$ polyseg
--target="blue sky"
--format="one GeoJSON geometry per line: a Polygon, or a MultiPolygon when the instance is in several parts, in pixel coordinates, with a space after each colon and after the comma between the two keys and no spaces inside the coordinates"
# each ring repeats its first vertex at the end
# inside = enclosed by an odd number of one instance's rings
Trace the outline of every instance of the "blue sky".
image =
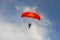
{"type": "MultiPolygon", "coordinates": [[[[12,40],[13,39],[14,40],[15,37],[14,36],[18,36],[18,37],[16,37],[16,39],[15,40],[17,40],[18,38],[19,40],[24,40],[25,39],[26,40],[30,39],[30,40],[38,40],[38,38],[37,38],[37,34],[36,37],[37,39],[34,38],[34,36],[32,37],[29,35],[29,33],[27,32],[28,30],[27,30],[27,27],[26,28],[24,27],[26,25],[26,27],[28,22],[34,22],[34,26],[36,25],[39,26],[37,29],[40,27],[41,27],[39,30],[41,29],[42,31],[41,32],[42,34],[39,34],[39,35],[45,35],[43,36],[44,38],[40,40],[60,40],[60,8],[59,7],[60,7],[60,0],[0,0],[0,27],[1,27],[1,30],[0,31],[3,30],[2,32],[0,32],[0,33],[2,33],[2,35],[0,34],[1,35],[0,38],[1,40],[4,40],[5,39],[5,40],[9,40],[9,37],[12,40]],[[41,21],[37,22],[36,20],[35,21],[31,19],[28,19],[27,18],[25,19],[25,18],[22,18],[20,17],[21,15],[24,11],[33,11],[36,12],[41,15],[42,18],[41,21]],[[47,31],[48,30],[48,32],[46,32],[46,34],[43,34],[44,33],[44,30],[46,30],[47,31]],[[4,36],[8,34],[8,36],[6,38],[4,36]],[[22,35],[26,35],[26,37],[24,36],[24,37],[21,37],[22,35]],[[15,34],[14,31],[17,33],[18,33],[18,34],[15,34]],[[13,35],[13,37],[11,38],[11,36],[10,35],[13,35]],[[18,36],[19,35],[19,32],[21,36],[18,36]],[[41,29],[43,27],[43,29],[45,29],[43,30],[41,29]],[[8,26],[6,26],[7,24],[8,26]],[[21,31],[21,33],[19,31],[21,31]],[[23,34],[21,34],[22,32],[23,34]],[[49,37],[48,39],[47,37],[49,37]],[[22,24],[25,24],[25,25],[22,24]],[[22,39],[19,39],[22,38],[22,39]],[[28,8],[28,10],[27,9],[28,8]],[[3,25],[4,24],[4,26],[3,25]],[[2,28],[2,27],[4,27],[2,28]],[[6,29],[8,29],[6,30],[6,29]],[[5,32],[4,31],[5,30],[5,32]],[[12,30],[10,31],[10,30],[12,30]],[[8,32],[9,31],[9,33],[8,32]],[[3,34],[3,33],[5,33],[3,34]],[[26,34],[26,33],[28,33],[26,34]],[[23,39],[23,38],[25,38],[23,39]],[[34,9],[33,8],[34,8],[34,9]],[[33,9],[33,10],[32,9],[33,9]],[[41,26],[42,26],[42,27],[41,26]],[[20,28],[20,29],[19,29],[20,28]],[[16,29],[16,30],[15,30],[16,29]],[[18,30],[19,29],[19,30],[18,30]],[[8,31],[7,31],[8,30],[8,31]],[[13,31],[14,30],[14,31],[13,31]],[[7,32],[6,32],[7,31],[7,32]],[[12,32],[13,31],[13,32],[12,32]],[[6,34],[5,34],[6,33],[6,34]],[[25,34],[24,34],[25,33],[25,34]],[[13,34],[14,34],[14,35],[13,34]],[[19,38],[20,37],[20,38],[19,38]],[[45,38],[46,37],[46,38],[45,38]]],[[[34,32],[34,30],[36,31],[34,28],[36,27],[34,27],[31,30],[33,30],[32,32],[34,32]],[[33,30],[34,29],[34,30],[33,30]]]]}

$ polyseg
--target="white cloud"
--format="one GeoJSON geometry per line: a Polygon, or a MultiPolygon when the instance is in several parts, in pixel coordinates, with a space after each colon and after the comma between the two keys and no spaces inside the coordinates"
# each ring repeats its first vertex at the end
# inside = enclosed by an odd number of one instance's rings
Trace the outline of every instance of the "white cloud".
{"type": "MultiPolygon", "coordinates": [[[[23,38],[29,36],[22,30],[20,29],[22,28],[15,26],[15,24],[6,23],[2,22],[0,22],[0,37],[4,40],[11,40],[9,39],[14,40],[20,39],[21,40],[23,38]]],[[[0,40],[1,40],[1,39],[0,38],[0,40]]]]}
{"type": "Polygon", "coordinates": [[[46,28],[43,28],[46,26],[42,26],[42,23],[43,24],[47,25],[48,27],[48,24],[45,24],[46,22],[50,24],[50,22],[48,22],[49,20],[47,19],[48,20],[47,22],[46,20],[44,16],[43,15],[43,19],[41,20],[43,20],[40,25],[41,25],[41,26],[38,27],[35,23],[32,24],[31,29],[26,29],[25,25],[24,24],[22,28],[22,26],[17,27],[16,24],[8,23],[5,22],[0,20],[0,40],[30,40],[28,39],[33,40],[45,40],[45,37],[48,32],[46,28]],[[43,22],[43,21],[44,21],[45,22],[43,22]]]}
{"type": "MultiPolygon", "coordinates": [[[[39,33],[38,30],[37,26],[36,25],[32,25],[34,26],[31,26],[30,33],[32,36],[34,38],[38,40],[44,40],[43,36],[41,34],[37,34],[39,33]]],[[[41,31],[42,33],[42,30],[41,31]]]]}
{"type": "Polygon", "coordinates": [[[44,16],[43,14],[39,14],[41,15],[40,25],[44,27],[50,26],[52,24],[50,20],[49,20],[47,16],[44,16]]]}
{"type": "Polygon", "coordinates": [[[16,6],[17,11],[21,11],[22,9],[22,12],[30,11],[31,12],[35,12],[36,11],[36,7],[34,6],[35,7],[24,6],[20,5],[22,6],[16,6]]]}
{"type": "Polygon", "coordinates": [[[23,10],[23,12],[29,11],[34,12],[36,11],[36,7],[24,7],[23,10]]]}

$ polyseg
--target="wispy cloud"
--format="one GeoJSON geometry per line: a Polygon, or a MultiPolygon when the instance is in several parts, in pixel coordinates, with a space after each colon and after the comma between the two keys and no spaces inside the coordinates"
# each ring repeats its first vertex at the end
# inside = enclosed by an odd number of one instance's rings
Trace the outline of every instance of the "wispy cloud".
{"type": "MultiPolygon", "coordinates": [[[[49,19],[44,16],[43,14],[41,15],[41,21],[40,21],[40,24],[37,23],[36,25],[36,22],[34,21],[35,23],[32,24],[31,29],[27,29],[28,27],[25,27],[25,25],[22,26],[20,25],[19,27],[17,27],[17,24],[8,23],[4,21],[4,19],[2,19],[2,21],[0,20],[0,40],[29,40],[30,39],[30,40],[47,40],[48,38],[45,39],[45,38],[47,35],[48,34],[49,30],[45,28],[45,27],[49,26],[49,23],[51,25],[51,23],[49,19]],[[39,26],[38,26],[39,25],[39,26]]],[[[26,25],[26,26],[28,26],[26,25]]],[[[1,18],[0,18],[1,19],[1,18]]]]}
{"type": "Polygon", "coordinates": [[[31,12],[35,12],[37,8],[34,6],[35,7],[25,6],[16,6],[17,11],[21,11],[22,9],[22,12],[31,11],[31,12]]]}
{"type": "MultiPolygon", "coordinates": [[[[48,17],[44,16],[44,14],[42,14],[42,13],[40,14],[41,15],[41,20],[40,21],[37,21],[37,20],[27,20],[27,24],[28,22],[33,22],[32,25],[30,29],[28,29],[28,25],[24,24],[24,22],[21,23],[22,25],[17,26],[17,24],[11,23],[10,22],[6,22],[5,19],[3,17],[6,17],[2,14],[4,12],[3,10],[0,12],[1,15],[0,15],[0,40],[50,40],[47,36],[47,35],[50,30],[45,27],[47,27],[50,26],[53,23],[48,19],[48,17]],[[46,37],[47,37],[47,38],[46,37]]],[[[25,12],[25,11],[32,11],[32,12],[36,12],[37,8],[35,5],[34,7],[30,7],[30,6],[22,6],[20,5],[20,6],[16,6],[17,12],[21,14],[20,12],[25,12]]],[[[21,20],[24,21],[23,19],[19,19],[19,20],[17,19],[18,22],[21,22],[21,20]]],[[[12,2],[12,1],[11,1],[12,2]]],[[[12,14],[11,14],[12,15],[12,14]]],[[[19,14],[18,14],[19,15],[19,14]]],[[[19,16],[20,17],[20,16],[19,16]]]]}

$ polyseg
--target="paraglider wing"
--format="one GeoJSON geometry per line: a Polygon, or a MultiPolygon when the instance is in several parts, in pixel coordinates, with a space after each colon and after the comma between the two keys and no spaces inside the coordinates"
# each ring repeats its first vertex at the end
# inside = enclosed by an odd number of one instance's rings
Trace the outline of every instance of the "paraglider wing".
{"type": "Polygon", "coordinates": [[[27,17],[36,19],[40,20],[40,16],[36,13],[32,12],[24,12],[21,17],[27,17]]]}

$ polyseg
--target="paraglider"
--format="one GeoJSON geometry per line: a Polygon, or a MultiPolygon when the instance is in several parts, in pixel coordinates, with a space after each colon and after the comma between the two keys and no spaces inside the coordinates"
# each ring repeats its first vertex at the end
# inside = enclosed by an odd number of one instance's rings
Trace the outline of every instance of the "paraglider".
{"type": "MultiPolygon", "coordinates": [[[[40,20],[41,19],[39,15],[40,14],[38,14],[34,12],[25,12],[20,16],[22,17],[26,17],[35,19],[40,20]]],[[[31,27],[31,23],[29,23],[29,29],[31,27]]]]}
{"type": "Polygon", "coordinates": [[[31,23],[28,24],[30,29],[31,26],[31,23]]]}

